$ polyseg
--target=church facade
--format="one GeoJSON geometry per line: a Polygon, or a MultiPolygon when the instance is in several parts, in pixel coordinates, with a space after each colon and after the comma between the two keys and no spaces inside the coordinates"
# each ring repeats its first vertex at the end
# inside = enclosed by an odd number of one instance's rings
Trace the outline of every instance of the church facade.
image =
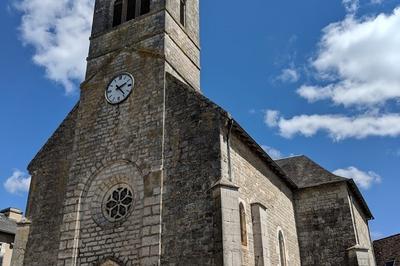
{"type": "Polygon", "coordinates": [[[26,216],[30,221],[18,227],[29,235],[19,248],[23,250],[15,265],[39,266],[48,265],[252,265],[375,265],[368,224],[373,217],[354,181],[333,175],[308,158],[303,156],[274,161],[228,113],[201,94],[200,83],[199,0],[96,0],[92,33],[85,80],[81,85],[81,97],[75,107],[29,165],[32,180],[26,216]]]}

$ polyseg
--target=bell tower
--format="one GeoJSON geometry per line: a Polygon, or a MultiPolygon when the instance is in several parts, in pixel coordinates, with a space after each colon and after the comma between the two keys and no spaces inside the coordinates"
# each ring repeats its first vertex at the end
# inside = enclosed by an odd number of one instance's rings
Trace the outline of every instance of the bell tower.
{"type": "MultiPolygon", "coordinates": [[[[75,107],[29,165],[29,171],[32,176],[32,183],[28,201],[27,216],[31,221],[24,260],[24,265],[34,266],[49,265],[109,265],[111,261],[116,265],[161,265],[161,256],[172,249],[162,250],[163,221],[162,212],[166,163],[166,123],[173,124],[175,120],[167,117],[166,101],[176,99],[175,87],[186,87],[181,90],[200,95],[199,0],[96,0],[85,81],[81,84],[80,100],[75,107]],[[171,84],[176,81],[181,85],[168,89],[168,79],[171,84]],[[52,217],[50,225],[47,217],[52,217]]],[[[186,104],[175,104],[178,109],[186,104]]]]}
{"type": "MultiPolygon", "coordinates": [[[[199,27],[199,0],[96,0],[89,54],[86,79],[89,79],[107,65],[111,57],[120,51],[138,53],[149,58],[163,58],[165,70],[195,89],[200,91],[200,50],[199,27]]],[[[116,73],[124,68],[115,66],[116,73]]]]}
{"type": "Polygon", "coordinates": [[[199,0],[96,0],[85,81],[81,85],[81,94],[76,123],[72,162],[67,183],[67,191],[75,191],[65,196],[63,221],[71,224],[66,228],[61,229],[61,241],[57,264],[85,265],[90,264],[86,259],[95,257],[97,263],[111,259],[117,261],[119,266],[129,262],[138,265],[160,265],[161,255],[162,218],[165,141],[167,72],[196,91],[200,91],[199,36],[199,0]],[[73,208],[69,207],[70,202],[80,202],[73,208]],[[111,100],[107,98],[109,94],[117,96],[111,100]],[[100,249],[95,247],[101,245],[100,249]]]}

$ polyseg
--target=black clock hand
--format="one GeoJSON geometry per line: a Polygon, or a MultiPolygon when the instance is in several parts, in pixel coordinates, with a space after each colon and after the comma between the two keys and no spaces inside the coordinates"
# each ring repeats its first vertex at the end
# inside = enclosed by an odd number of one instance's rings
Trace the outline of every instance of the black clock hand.
{"type": "Polygon", "coordinates": [[[124,84],[119,87],[119,88],[123,88],[128,82],[125,82],[124,84]]]}
{"type": "Polygon", "coordinates": [[[123,94],[124,97],[125,95],[125,94],[123,90],[121,89],[126,83],[124,85],[120,86],[116,85],[117,88],[115,89],[118,90],[123,94]]]}

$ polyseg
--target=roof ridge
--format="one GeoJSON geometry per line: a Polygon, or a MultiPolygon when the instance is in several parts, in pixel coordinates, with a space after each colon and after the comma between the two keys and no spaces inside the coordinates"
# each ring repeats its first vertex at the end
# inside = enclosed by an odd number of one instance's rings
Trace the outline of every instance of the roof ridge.
{"type": "Polygon", "coordinates": [[[295,158],[305,157],[308,158],[306,155],[290,155],[292,156],[283,157],[279,159],[275,160],[276,161],[281,161],[290,159],[295,158]]]}
{"type": "Polygon", "coordinates": [[[397,234],[389,236],[379,239],[372,241],[375,242],[376,242],[389,239],[390,238],[392,238],[400,236],[400,233],[397,234]]]}

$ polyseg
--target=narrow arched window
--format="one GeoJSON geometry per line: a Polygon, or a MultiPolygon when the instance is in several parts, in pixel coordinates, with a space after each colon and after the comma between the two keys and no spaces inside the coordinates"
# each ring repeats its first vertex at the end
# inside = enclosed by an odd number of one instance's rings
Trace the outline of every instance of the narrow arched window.
{"type": "Polygon", "coordinates": [[[284,239],[282,231],[279,231],[278,241],[279,241],[280,263],[281,266],[286,266],[286,252],[284,239]]]}
{"type": "Polygon", "coordinates": [[[246,215],[245,211],[244,206],[241,202],[239,206],[240,218],[240,223],[241,237],[241,241],[242,245],[247,246],[247,230],[246,219],[246,215]]]}
{"type": "Polygon", "coordinates": [[[150,12],[150,0],[141,0],[140,15],[142,15],[146,14],[150,12]]]}
{"type": "Polygon", "coordinates": [[[113,27],[120,25],[122,22],[123,5],[123,1],[121,0],[117,0],[114,2],[113,19],[113,27]]]}
{"type": "Polygon", "coordinates": [[[186,22],[186,0],[180,0],[180,22],[182,26],[185,26],[186,22]]]}

